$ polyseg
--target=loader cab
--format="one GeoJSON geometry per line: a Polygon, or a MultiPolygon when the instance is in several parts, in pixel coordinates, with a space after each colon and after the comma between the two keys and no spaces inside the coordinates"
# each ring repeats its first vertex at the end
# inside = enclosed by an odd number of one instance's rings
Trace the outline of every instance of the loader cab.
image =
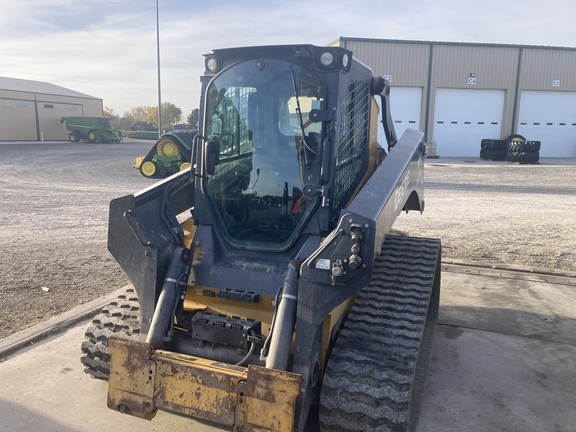
{"type": "MultiPolygon", "coordinates": [[[[203,78],[203,96],[201,102],[201,152],[196,174],[201,178],[201,199],[211,214],[202,213],[207,210],[198,201],[196,219],[209,221],[231,247],[243,249],[286,251],[306,232],[318,233],[328,228],[329,212],[336,213],[330,204],[335,191],[327,185],[334,180],[335,163],[333,143],[337,141],[336,115],[340,101],[334,97],[343,81],[340,77],[349,73],[352,60],[350,51],[339,48],[323,48],[306,45],[217,50],[206,58],[206,72],[203,78]]],[[[342,201],[342,190],[336,192],[336,198],[342,201]]],[[[349,138],[358,141],[358,134],[349,138]]]]}

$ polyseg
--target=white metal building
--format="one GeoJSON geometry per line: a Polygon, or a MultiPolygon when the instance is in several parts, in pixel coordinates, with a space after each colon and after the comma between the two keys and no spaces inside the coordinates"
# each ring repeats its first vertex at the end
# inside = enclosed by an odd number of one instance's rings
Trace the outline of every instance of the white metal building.
{"type": "Polygon", "coordinates": [[[385,40],[341,37],[335,44],[351,50],[357,58],[372,68],[375,74],[389,78],[391,83],[391,104],[392,114],[399,136],[408,127],[424,130],[426,141],[437,143],[437,153],[441,156],[478,156],[482,138],[504,138],[512,134],[520,134],[529,140],[538,140],[542,142],[541,157],[576,157],[576,48],[511,45],[385,40]]]}
{"type": "Polygon", "coordinates": [[[68,133],[61,123],[62,117],[71,116],[103,116],[103,100],[98,98],[45,82],[0,77],[0,141],[68,140],[68,133]]]}

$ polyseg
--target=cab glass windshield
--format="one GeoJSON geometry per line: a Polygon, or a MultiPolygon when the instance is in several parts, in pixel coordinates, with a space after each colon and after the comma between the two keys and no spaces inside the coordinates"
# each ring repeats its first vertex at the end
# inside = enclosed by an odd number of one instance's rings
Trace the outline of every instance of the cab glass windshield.
{"type": "Polygon", "coordinates": [[[303,193],[304,185],[319,184],[322,135],[322,123],[309,121],[309,112],[315,109],[325,109],[325,89],[317,75],[297,65],[283,60],[262,59],[239,63],[225,70],[210,83],[206,96],[204,137],[219,143],[219,160],[214,174],[206,178],[205,187],[222,232],[229,243],[240,248],[284,250],[293,243],[316,206],[317,198],[308,198],[303,193]]]}

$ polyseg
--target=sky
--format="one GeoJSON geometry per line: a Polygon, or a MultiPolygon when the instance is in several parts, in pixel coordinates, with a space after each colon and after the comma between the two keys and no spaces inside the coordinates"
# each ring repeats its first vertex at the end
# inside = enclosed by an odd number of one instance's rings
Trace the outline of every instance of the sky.
{"type": "MultiPolygon", "coordinates": [[[[184,119],[199,104],[200,78],[204,70],[204,55],[214,49],[244,46],[303,43],[327,45],[342,36],[362,38],[576,47],[576,0],[404,0],[400,1],[380,0],[219,0],[205,1],[183,0],[158,0],[159,12],[161,99],[182,109],[184,119]]],[[[2,0],[0,6],[0,76],[47,82],[103,99],[103,104],[120,116],[133,107],[158,104],[158,69],[156,37],[156,0],[2,0]]]]}

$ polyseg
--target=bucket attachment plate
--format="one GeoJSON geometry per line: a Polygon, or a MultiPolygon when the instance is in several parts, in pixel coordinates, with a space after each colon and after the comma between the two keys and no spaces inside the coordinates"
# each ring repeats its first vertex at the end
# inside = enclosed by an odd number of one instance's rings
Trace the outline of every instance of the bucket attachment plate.
{"type": "Polygon", "coordinates": [[[292,431],[295,414],[295,402],[299,393],[302,379],[300,375],[251,365],[247,368],[235,366],[213,361],[165,351],[155,351],[148,343],[112,337],[110,342],[111,366],[108,399],[108,407],[138,417],[151,420],[159,409],[175,412],[233,427],[235,431],[253,432],[276,431],[292,431]]]}

